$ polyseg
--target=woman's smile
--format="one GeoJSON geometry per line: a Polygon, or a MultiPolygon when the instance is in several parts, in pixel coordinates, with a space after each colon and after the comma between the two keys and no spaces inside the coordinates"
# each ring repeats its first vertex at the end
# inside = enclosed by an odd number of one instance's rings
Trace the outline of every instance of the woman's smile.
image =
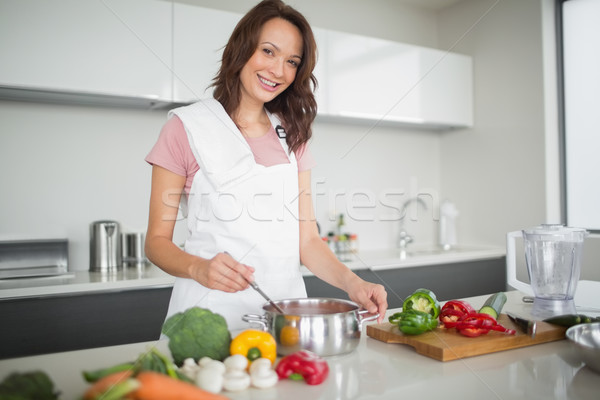
{"type": "Polygon", "coordinates": [[[261,83],[262,83],[266,86],[267,90],[276,88],[278,84],[259,75],[258,76],[258,77],[261,83]]]}

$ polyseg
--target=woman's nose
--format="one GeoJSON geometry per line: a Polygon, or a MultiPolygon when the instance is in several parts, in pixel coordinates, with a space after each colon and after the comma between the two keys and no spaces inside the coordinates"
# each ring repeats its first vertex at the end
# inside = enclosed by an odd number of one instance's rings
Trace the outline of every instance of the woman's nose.
{"type": "Polygon", "coordinates": [[[271,72],[275,77],[279,77],[283,76],[284,66],[285,60],[282,58],[277,57],[273,61],[271,67],[271,72]]]}

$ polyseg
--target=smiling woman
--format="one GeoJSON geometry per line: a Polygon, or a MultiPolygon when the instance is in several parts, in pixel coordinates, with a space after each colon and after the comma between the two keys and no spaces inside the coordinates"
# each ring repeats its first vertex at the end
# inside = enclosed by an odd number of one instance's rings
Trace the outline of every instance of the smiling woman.
{"type": "Polygon", "coordinates": [[[146,159],[153,167],[150,212],[145,253],[153,263],[176,277],[167,317],[194,306],[207,308],[225,317],[230,329],[240,329],[247,326],[242,320],[243,315],[260,313],[264,299],[248,287],[254,280],[275,300],[307,297],[300,267],[301,263],[326,282],[346,292],[351,299],[382,320],[387,308],[386,293],[383,286],[365,281],[340,262],[319,236],[312,202],[310,169],[314,164],[306,146],[312,132],[311,126],[316,114],[316,103],[313,93],[316,81],[313,75],[316,59],[316,45],[312,30],[302,15],[279,0],[264,0],[254,7],[237,24],[224,50],[220,68],[213,82],[214,97],[172,110],[158,143],[146,159]],[[178,208],[164,202],[164,193],[186,193],[188,236],[183,251],[171,241],[178,208]],[[165,128],[175,120],[175,129],[165,128]],[[192,163],[185,159],[185,154],[191,154],[192,163]]]}

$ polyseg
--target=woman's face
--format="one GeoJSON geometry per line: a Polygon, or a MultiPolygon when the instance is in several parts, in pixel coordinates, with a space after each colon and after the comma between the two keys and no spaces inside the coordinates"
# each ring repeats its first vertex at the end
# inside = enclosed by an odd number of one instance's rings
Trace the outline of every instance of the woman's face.
{"type": "Polygon", "coordinates": [[[289,22],[280,18],[274,18],[264,24],[258,41],[258,46],[254,53],[242,69],[240,74],[242,95],[242,101],[250,101],[264,104],[272,100],[286,89],[294,80],[301,61],[303,46],[302,36],[298,28],[289,22]]]}

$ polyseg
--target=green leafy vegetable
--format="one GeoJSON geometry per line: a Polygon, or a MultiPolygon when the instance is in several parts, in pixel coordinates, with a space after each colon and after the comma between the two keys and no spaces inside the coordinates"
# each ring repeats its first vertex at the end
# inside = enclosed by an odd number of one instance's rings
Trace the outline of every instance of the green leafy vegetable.
{"type": "Polygon", "coordinates": [[[0,385],[0,399],[7,400],[54,400],[58,399],[58,393],[54,389],[54,384],[47,374],[41,371],[33,371],[29,372],[21,373],[16,372],[9,375],[0,385]]]}
{"type": "Polygon", "coordinates": [[[197,307],[193,307],[183,312],[175,314],[166,320],[162,328],[162,333],[166,335],[169,339],[168,345],[175,363],[180,366],[186,358],[192,358],[196,361],[205,356],[215,360],[223,360],[229,356],[229,348],[231,340],[231,336],[225,319],[220,315],[214,313],[207,309],[197,307]]]}

